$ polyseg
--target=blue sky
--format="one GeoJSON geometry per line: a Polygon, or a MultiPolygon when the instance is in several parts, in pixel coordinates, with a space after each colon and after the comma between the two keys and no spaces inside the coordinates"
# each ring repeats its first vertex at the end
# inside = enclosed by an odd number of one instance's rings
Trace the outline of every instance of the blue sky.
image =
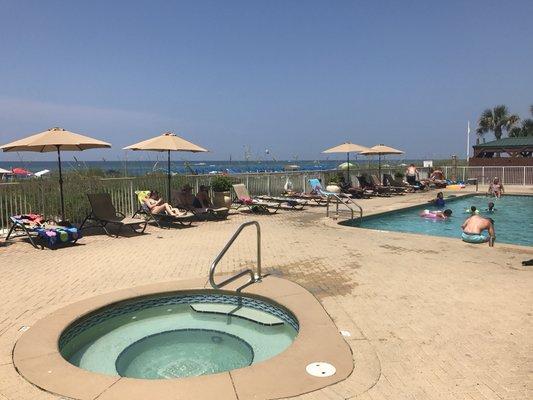
{"type": "MultiPolygon", "coordinates": [[[[4,143],[56,126],[112,142],[113,149],[68,154],[87,160],[124,158],[123,146],[170,130],[213,151],[207,155],[186,156],[191,159],[241,159],[244,145],[250,145],[253,153],[262,155],[267,147],[276,158],[319,159],[321,150],[347,140],[370,146],[381,142],[405,150],[407,158],[434,158],[465,153],[466,120],[475,121],[483,108],[505,103],[511,111],[527,118],[529,105],[533,103],[533,1],[189,1],[0,1],[0,143],[4,143]]],[[[54,159],[54,155],[22,154],[25,160],[54,159]]],[[[15,154],[1,153],[0,160],[17,160],[15,154]]],[[[131,153],[129,159],[148,156],[131,153]]]]}

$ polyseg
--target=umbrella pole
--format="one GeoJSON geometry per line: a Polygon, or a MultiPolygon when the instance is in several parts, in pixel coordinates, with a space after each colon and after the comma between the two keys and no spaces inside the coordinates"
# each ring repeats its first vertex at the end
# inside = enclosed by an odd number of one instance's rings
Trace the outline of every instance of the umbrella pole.
{"type": "Polygon", "coordinates": [[[380,184],[382,184],[381,169],[381,154],[378,154],[378,177],[380,184]]]}
{"type": "Polygon", "coordinates": [[[57,150],[58,160],[59,178],[60,194],[61,216],[61,220],[65,222],[64,196],[63,198],[63,186],[62,171],[61,164],[60,147],[56,146],[57,150]]]}
{"type": "Polygon", "coordinates": [[[346,183],[349,184],[350,182],[350,165],[349,152],[347,152],[347,179],[346,183]]]}
{"type": "Polygon", "coordinates": [[[170,150],[168,150],[168,155],[167,174],[168,181],[167,190],[167,200],[170,204],[171,202],[171,180],[170,161],[170,150]]]}

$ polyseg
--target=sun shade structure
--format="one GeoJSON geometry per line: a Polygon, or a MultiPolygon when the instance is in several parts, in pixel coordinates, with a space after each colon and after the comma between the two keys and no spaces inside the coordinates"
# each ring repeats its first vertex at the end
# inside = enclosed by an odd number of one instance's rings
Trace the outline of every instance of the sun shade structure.
{"type": "Polygon", "coordinates": [[[346,170],[347,170],[348,182],[350,181],[350,165],[351,167],[349,156],[350,153],[361,153],[370,149],[366,147],[356,144],[350,142],[346,142],[342,144],[334,147],[333,147],[322,152],[323,153],[347,153],[346,170]]]}
{"type": "Polygon", "coordinates": [[[109,143],[63,129],[64,128],[55,127],[40,133],[4,145],[0,147],[4,152],[17,152],[22,151],[41,152],[57,152],[58,160],[61,209],[61,218],[64,223],[65,217],[63,187],[62,171],[61,166],[61,151],[80,151],[98,148],[108,148],[112,146],[109,143]]]}
{"type": "Polygon", "coordinates": [[[11,174],[11,171],[0,168],[0,174],[11,174]]]}
{"type": "Polygon", "coordinates": [[[361,154],[366,155],[378,155],[378,176],[381,182],[381,156],[383,155],[398,154],[403,154],[404,152],[400,150],[389,147],[382,144],[380,144],[372,147],[366,151],[361,152],[361,154]]]}
{"type": "Polygon", "coordinates": [[[167,152],[167,169],[168,181],[167,190],[168,199],[170,202],[170,185],[171,181],[170,162],[170,151],[187,152],[208,152],[208,150],[184,139],[171,132],[165,132],[163,134],[147,140],[125,147],[124,150],[145,151],[150,151],[167,152]]]}

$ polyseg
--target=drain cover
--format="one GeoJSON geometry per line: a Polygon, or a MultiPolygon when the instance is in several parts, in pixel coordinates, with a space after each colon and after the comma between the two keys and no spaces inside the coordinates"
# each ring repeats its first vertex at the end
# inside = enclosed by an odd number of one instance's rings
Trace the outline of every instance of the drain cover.
{"type": "Polygon", "coordinates": [[[332,365],[328,363],[324,362],[314,362],[307,365],[306,368],[306,372],[311,375],[317,377],[328,377],[334,375],[336,372],[336,368],[332,365]]]}

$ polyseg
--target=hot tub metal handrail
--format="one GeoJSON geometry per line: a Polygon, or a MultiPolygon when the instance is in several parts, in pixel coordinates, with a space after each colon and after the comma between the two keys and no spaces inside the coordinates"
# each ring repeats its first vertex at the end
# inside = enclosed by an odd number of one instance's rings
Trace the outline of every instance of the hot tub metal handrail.
{"type": "Polygon", "coordinates": [[[210,285],[215,289],[219,289],[241,277],[250,274],[250,279],[248,282],[236,289],[237,291],[253,283],[260,281],[262,277],[261,272],[261,232],[259,223],[256,221],[251,221],[241,224],[211,264],[209,276],[210,285]],[[255,225],[257,235],[257,271],[255,275],[252,269],[244,270],[217,284],[214,279],[215,269],[218,264],[245,227],[255,225]]]}
{"type": "Polygon", "coordinates": [[[358,208],[359,212],[359,219],[362,220],[363,216],[363,211],[362,207],[351,198],[349,197],[342,197],[342,198],[338,195],[334,193],[326,193],[327,201],[326,216],[329,217],[329,211],[330,201],[332,198],[336,200],[336,213],[338,216],[339,208],[339,204],[342,204],[351,211],[351,219],[354,219],[354,209],[350,206],[353,205],[358,208]]]}

